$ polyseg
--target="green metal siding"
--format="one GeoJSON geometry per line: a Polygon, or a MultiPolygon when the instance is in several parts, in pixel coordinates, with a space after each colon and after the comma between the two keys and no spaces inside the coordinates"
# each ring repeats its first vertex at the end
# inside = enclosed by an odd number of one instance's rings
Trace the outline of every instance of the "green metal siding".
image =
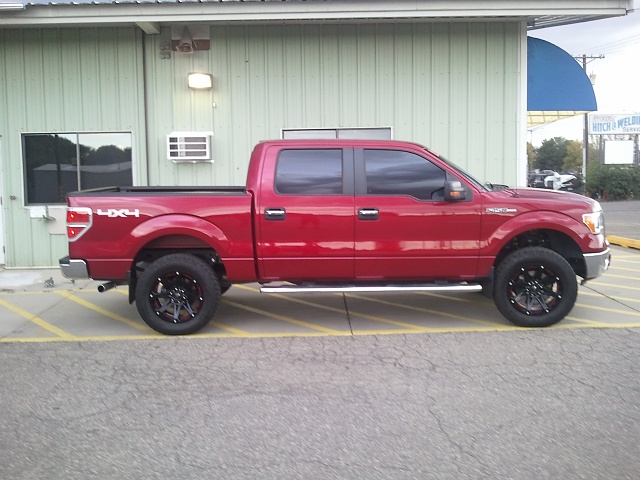
{"type": "Polygon", "coordinates": [[[279,137],[282,128],[393,127],[394,138],[422,142],[483,179],[516,185],[518,149],[520,134],[521,51],[527,35],[521,22],[342,24],[211,26],[211,50],[185,54],[170,51],[171,29],[164,26],[159,35],[144,35],[134,28],[99,28],[0,30],[0,75],[5,79],[0,89],[0,140],[8,266],[53,266],[67,252],[65,235],[49,235],[46,220],[32,219],[24,205],[21,132],[110,131],[133,131],[135,184],[145,185],[207,185],[244,184],[251,147],[260,140],[279,137]],[[213,131],[213,163],[176,164],[167,159],[166,136],[173,131],[213,131]],[[214,90],[196,91],[187,88],[187,74],[192,71],[209,72],[215,76],[214,90]]]}
{"type": "Polygon", "coordinates": [[[67,253],[66,238],[63,234],[49,235],[47,220],[30,218],[29,209],[25,207],[22,158],[21,134],[26,132],[129,131],[134,132],[134,156],[145,159],[144,125],[142,33],[133,28],[84,28],[80,29],[50,29],[0,30],[0,76],[5,80],[0,88],[0,129],[3,166],[3,184],[6,248],[6,265],[11,266],[43,266],[56,265],[58,258],[67,253]]]}
{"type": "Polygon", "coordinates": [[[161,47],[171,41],[168,28],[156,36],[148,36],[147,61],[151,73],[149,131],[158,138],[149,144],[149,171],[151,185],[198,184],[243,184],[251,147],[260,140],[280,137],[281,128],[358,127],[393,126],[395,138],[423,142],[483,179],[515,185],[519,120],[518,99],[520,84],[520,43],[523,37],[519,23],[472,23],[261,26],[215,26],[211,28],[211,50],[185,54],[173,52],[170,59],[160,59],[161,47]],[[173,164],[166,159],[165,135],[175,130],[213,131],[214,164],[173,164]],[[188,71],[211,72],[217,80],[213,91],[190,91],[185,83],[188,71]]]}

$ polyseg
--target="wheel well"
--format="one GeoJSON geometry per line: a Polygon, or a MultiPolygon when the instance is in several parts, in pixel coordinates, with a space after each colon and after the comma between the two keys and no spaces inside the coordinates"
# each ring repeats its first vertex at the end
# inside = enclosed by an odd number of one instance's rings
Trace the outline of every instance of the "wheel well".
{"type": "Polygon", "coordinates": [[[184,235],[171,235],[162,237],[153,240],[139,250],[132,263],[129,278],[129,304],[134,302],[138,275],[144,270],[145,266],[155,261],[164,256],[176,253],[185,253],[193,255],[205,261],[213,270],[222,282],[226,277],[226,270],[223,263],[218,254],[210,245],[196,238],[184,235]]]}
{"type": "Polygon", "coordinates": [[[543,247],[554,251],[566,259],[577,275],[583,277],[586,273],[586,269],[582,252],[579,246],[570,236],[556,230],[541,229],[524,232],[511,239],[502,249],[498,255],[494,264],[495,268],[508,255],[517,250],[528,247],[543,247]]]}

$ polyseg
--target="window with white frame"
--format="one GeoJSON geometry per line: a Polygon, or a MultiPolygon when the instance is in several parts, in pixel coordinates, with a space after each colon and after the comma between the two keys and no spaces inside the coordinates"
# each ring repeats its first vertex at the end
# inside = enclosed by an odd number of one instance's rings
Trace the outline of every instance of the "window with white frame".
{"type": "Polygon", "coordinates": [[[281,136],[284,139],[361,139],[378,140],[393,139],[393,134],[392,127],[354,127],[352,128],[342,127],[336,128],[300,128],[302,129],[288,128],[282,129],[281,136]]]}
{"type": "Polygon", "coordinates": [[[51,204],[66,204],[66,194],[70,192],[110,186],[133,186],[132,161],[132,134],[128,132],[112,132],[82,133],[24,133],[22,137],[26,205],[51,204]]]}

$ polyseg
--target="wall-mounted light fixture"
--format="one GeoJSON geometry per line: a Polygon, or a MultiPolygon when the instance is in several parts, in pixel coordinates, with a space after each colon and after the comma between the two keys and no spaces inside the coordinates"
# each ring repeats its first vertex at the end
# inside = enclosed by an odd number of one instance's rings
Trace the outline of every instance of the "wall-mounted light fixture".
{"type": "Polygon", "coordinates": [[[208,73],[203,73],[193,72],[188,74],[188,84],[189,88],[194,89],[213,89],[213,76],[208,73]]]}

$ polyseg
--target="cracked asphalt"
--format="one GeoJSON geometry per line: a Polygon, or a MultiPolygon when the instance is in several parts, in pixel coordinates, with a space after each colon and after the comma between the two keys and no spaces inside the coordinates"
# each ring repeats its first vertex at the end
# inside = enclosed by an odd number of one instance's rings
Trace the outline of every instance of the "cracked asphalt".
{"type": "Polygon", "coordinates": [[[640,380],[638,361],[640,329],[561,329],[339,337],[253,338],[176,338],[164,341],[13,343],[1,345],[0,405],[0,479],[407,479],[524,479],[547,478],[580,479],[637,479],[640,466],[640,380]]]}
{"type": "MultiPolygon", "coordinates": [[[[334,299],[318,311],[318,299],[279,301],[240,288],[226,297],[224,337],[211,325],[209,336],[170,338],[149,335],[117,291],[110,297],[84,292],[88,285],[77,285],[60,293],[30,292],[53,272],[3,272],[12,290],[0,292],[3,331],[0,349],[0,479],[215,479],[232,480],[523,479],[638,479],[640,470],[640,342],[637,250],[615,247],[613,268],[603,277],[580,288],[577,308],[556,328],[536,330],[478,326],[459,330],[447,315],[500,323],[480,296],[467,302],[454,298],[430,298],[428,309],[382,300],[349,299],[362,317],[354,322],[360,335],[339,335],[326,329],[336,325],[334,299]],[[239,302],[251,303],[251,316],[236,307],[239,302]],[[301,331],[318,321],[323,330],[312,333],[301,331]],[[401,313],[408,306],[419,314],[401,313]],[[371,320],[378,322],[375,330],[369,330],[371,320]]],[[[604,203],[610,233],[637,239],[637,202],[604,203]]]]}

